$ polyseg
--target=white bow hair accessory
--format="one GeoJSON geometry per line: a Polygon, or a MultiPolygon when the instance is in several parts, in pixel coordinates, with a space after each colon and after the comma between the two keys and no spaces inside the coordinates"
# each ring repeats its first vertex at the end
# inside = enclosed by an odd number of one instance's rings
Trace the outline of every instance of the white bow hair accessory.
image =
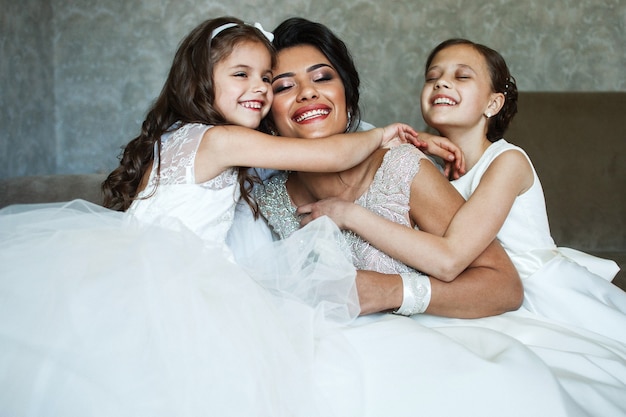
{"type": "Polygon", "coordinates": [[[273,33],[269,31],[264,30],[260,22],[255,22],[253,26],[259,30],[260,30],[267,39],[271,42],[273,41],[274,37],[273,33]]]}

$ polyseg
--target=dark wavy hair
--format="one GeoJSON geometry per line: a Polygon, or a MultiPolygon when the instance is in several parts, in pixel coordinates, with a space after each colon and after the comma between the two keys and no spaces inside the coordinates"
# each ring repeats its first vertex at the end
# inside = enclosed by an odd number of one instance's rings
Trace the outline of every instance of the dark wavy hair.
{"type": "Polygon", "coordinates": [[[487,135],[488,140],[492,142],[502,138],[510,123],[517,112],[517,105],[518,93],[516,83],[514,78],[511,74],[504,58],[496,51],[484,45],[472,42],[466,39],[455,38],[444,41],[435,47],[430,53],[426,62],[425,68],[425,72],[427,72],[436,54],[446,48],[457,45],[467,45],[472,47],[484,57],[489,69],[492,91],[504,94],[505,100],[503,107],[495,116],[489,119],[487,135]]]}
{"type": "MultiPolygon", "coordinates": [[[[161,149],[161,136],[166,132],[174,129],[175,122],[188,123],[201,123],[211,125],[224,125],[229,124],[224,116],[214,107],[215,89],[213,78],[213,69],[216,64],[229,56],[239,43],[251,41],[258,42],[265,46],[272,56],[272,66],[275,66],[275,50],[269,40],[257,29],[234,17],[227,16],[204,21],[191,31],[182,41],[176,53],[167,78],[160,94],[148,112],[140,133],[125,146],[120,157],[120,165],[110,173],[102,185],[104,198],[103,205],[113,210],[125,211],[137,197],[138,189],[144,175],[154,160],[155,142],[159,153],[161,149]],[[234,23],[238,25],[221,32],[213,40],[211,37],[213,30],[226,23],[234,23]]],[[[249,191],[255,178],[250,175],[245,167],[239,167],[239,184],[245,201],[252,205],[249,191]]]]}
{"type": "Polygon", "coordinates": [[[343,83],[346,98],[347,110],[350,114],[350,120],[346,131],[355,131],[360,122],[361,114],[359,105],[360,95],[359,89],[360,85],[360,78],[352,57],[345,43],[332,32],[329,28],[322,24],[298,17],[293,17],[282,22],[275,28],[273,44],[277,52],[287,48],[303,45],[309,45],[318,49],[329,61],[338,73],[343,83]]]}

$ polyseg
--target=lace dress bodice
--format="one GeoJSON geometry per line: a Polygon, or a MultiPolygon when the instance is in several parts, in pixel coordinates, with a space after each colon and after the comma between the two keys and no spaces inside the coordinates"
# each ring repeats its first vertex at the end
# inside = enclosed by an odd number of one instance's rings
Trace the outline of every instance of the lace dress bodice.
{"type": "Polygon", "coordinates": [[[183,125],[164,134],[161,140],[160,175],[157,175],[157,165],[155,160],[147,187],[139,194],[139,198],[133,202],[128,212],[141,220],[172,228],[187,227],[206,241],[223,245],[228,231],[233,222],[235,205],[240,196],[237,178],[237,171],[233,168],[228,169],[209,181],[197,184],[195,178],[195,157],[204,133],[212,126],[194,123],[183,125]]]}
{"type": "MultiPolygon", "coordinates": [[[[402,145],[392,149],[387,152],[368,189],[354,202],[381,216],[397,223],[410,227],[409,212],[409,204],[411,183],[419,170],[420,162],[426,156],[411,145],[402,145]]],[[[255,197],[259,205],[259,209],[272,228],[283,240],[299,229],[300,218],[296,213],[296,208],[289,197],[285,184],[288,178],[288,173],[281,173],[266,181],[265,186],[255,188],[255,197]]],[[[353,263],[357,269],[372,270],[384,273],[393,273],[406,272],[413,269],[385,254],[351,231],[343,232],[351,254],[353,263]]]]}

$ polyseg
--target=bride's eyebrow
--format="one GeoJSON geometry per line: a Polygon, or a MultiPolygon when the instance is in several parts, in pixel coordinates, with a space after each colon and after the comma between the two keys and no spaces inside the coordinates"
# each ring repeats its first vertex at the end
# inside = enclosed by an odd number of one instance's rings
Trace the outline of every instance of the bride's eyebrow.
{"type": "Polygon", "coordinates": [[[306,69],[306,72],[311,72],[323,67],[327,67],[332,68],[330,65],[323,63],[319,63],[321,64],[316,64],[311,66],[306,69]]]}
{"type": "Polygon", "coordinates": [[[272,80],[272,83],[280,79],[285,78],[294,77],[295,75],[295,73],[291,72],[286,72],[288,73],[284,73],[276,75],[272,80]]]}

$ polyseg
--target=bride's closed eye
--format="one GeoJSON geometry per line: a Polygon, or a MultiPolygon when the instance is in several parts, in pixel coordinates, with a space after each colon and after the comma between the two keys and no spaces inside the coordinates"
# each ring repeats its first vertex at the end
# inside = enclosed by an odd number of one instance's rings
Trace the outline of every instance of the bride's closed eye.
{"type": "Polygon", "coordinates": [[[311,79],[315,82],[319,82],[330,81],[334,79],[334,74],[333,74],[329,71],[324,71],[324,72],[317,74],[315,74],[311,79]]]}
{"type": "Polygon", "coordinates": [[[287,90],[288,90],[293,87],[294,84],[290,82],[286,82],[285,80],[282,80],[278,82],[273,82],[272,87],[274,94],[278,94],[287,90]]]}

